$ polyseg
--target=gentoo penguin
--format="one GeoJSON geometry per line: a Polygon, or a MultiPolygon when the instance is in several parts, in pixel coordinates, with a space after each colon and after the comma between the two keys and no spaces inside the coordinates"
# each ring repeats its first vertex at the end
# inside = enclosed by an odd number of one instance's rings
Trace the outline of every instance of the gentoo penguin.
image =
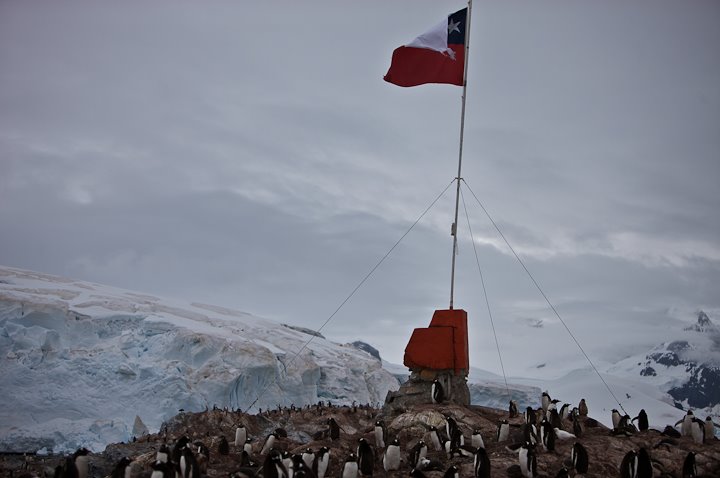
{"type": "Polygon", "coordinates": [[[314,451],[310,448],[306,448],[305,451],[302,452],[301,456],[302,460],[308,468],[312,468],[313,464],[315,460],[315,455],[314,451]]]}
{"type": "Polygon", "coordinates": [[[250,457],[252,454],[252,438],[247,438],[243,446],[243,451],[245,451],[250,457]]]}
{"type": "Polygon", "coordinates": [[[282,478],[287,477],[288,473],[286,468],[282,461],[280,454],[274,451],[273,451],[266,457],[262,467],[262,472],[263,478],[282,478]]]}
{"type": "Polygon", "coordinates": [[[556,473],[555,478],[569,478],[569,473],[567,468],[563,466],[560,470],[556,473]]]}
{"type": "Polygon", "coordinates": [[[422,458],[418,465],[415,469],[422,471],[442,471],[444,467],[444,464],[437,460],[431,460],[427,458],[422,458]]]}
{"type": "Polygon", "coordinates": [[[358,473],[362,476],[373,476],[373,471],[375,458],[374,457],[374,451],[371,445],[364,438],[360,438],[358,443],[357,454],[358,473]]]}
{"type": "Polygon", "coordinates": [[[150,464],[150,468],[153,470],[151,474],[151,478],[175,478],[176,474],[175,470],[172,464],[168,462],[163,462],[157,461],[150,464]]]}
{"type": "Polygon", "coordinates": [[[537,444],[537,439],[538,434],[537,432],[537,428],[535,424],[523,424],[522,427],[523,439],[528,442],[532,444],[537,444]]]}
{"type": "Polygon", "coordinates": [[[158,450],[156,454],[156,462],[165,463],[169,462],[170,456],[170,451],[166,444],[162,444],[158,450]]]}
{"type": "Polygon", "coordinates": [[[444,478],[459,478],[459,468],[455,465],[451,465],[446,471],[443,477],[444,478]]]}
{"type": "Polygon", "coordinates": [[[435,451],[440,451],[442,450],[442,446],[440,440],[440,439],[437,428],[435,426],[431,426],[430,429],[429,433],[430,437],[430,441],[434,447],[435,451]]]}
{"type": "Polygon", "coordinates": [[[187,447],[190,442],[190,438],[186,435],[180,437],[175,443],[173,447],[170,461],[175,464],[179,464],[182,454],[183,450],[187,447]]]}
{"type": "Polygon", "coordinates": [[[540,425],[540,440],[544,449],[547,451],[555,451],[555,439],[556,437],[555,432],[551,424],[547,419],[543,419],[540,425]]]}
{"type": "Polygon", "coordinates": [[[400,466],[401,456],[400,445],[399,441],[396,437],[389,446],[388,444],[383,457],[383,466],[386,472],[396,470],[398,470],[400,466]]]}
{"type": "Polygon", "coordinates": [[[504,419],[499,423],[496,437],[498,443],[503,442],[509,439],[510,427],[509,422],[504,419]]]}
{"type": "Polygon", "coordinates": [[[705,440],[705,424],[701,419],[694,418],[691,423],[690,428],[690,435],[696,444],[703,444],[705,440]]]}
{"type": "Polygon", "coordinates": [[[89,455],[90,451],[84,447],[77,450],[73,453],[72,457],[77,473],[77,478],[87,478],[89,470],[89,455]]]}
{"type": "Polygon", "coordinates": [[[619,425],[622,417],[617,409],[612,409],[612,415],[611,413],[612,420],[613,430],[618,430],[619,425]]]}
{"type": "MultiPolygon", "coordinates": [[[[427,446],[425,442],[421,439],[416,443],[410,451],[408,458],[409,463],[412,468],[416,468],[422,459],[426,457],[427,453],[427,446]]],[[[453,448],[451,445],[451,450],[453,448]]]]}
{"type": "Polygon", "coordinates": [[[517,403],[515,400],[510,400],[509,403],[509,418],[514,418],[518,416],[519,414],[517,403]]]}
{"type": "Polygon", "coordinates": [[[543,411],[544,415],[547,411],[549,407],[551,402],[551,398],[547,391],[543,391],[545,392],[542,392],[541,400],[541,404],[543,411]]]}
{"type": "Polygon", "coordinates": [[[588,407],[584,398],[582,398],[579,403],[578,408],[578,412],[580,416],[588,416],[588,407]]]}
{"type": "Polygon", "coordinates": [[[452,416],[446,415],[446,432],[449,439],[453,442],[456,437],[463,436],[456,422],[452,416]]]}
{"type": "Polygon", "coordinates": [[[271,453],[280,453],[281,462],[285,470],[288,475],[288,478],[292,478],[294,470],[294,456],[287,450],[280,452],[276,450],[272,450],[271,453]]]}
{"type": "Polygon", "coordinates": [[[311,469],[304,460],[303,455],[299,454],[294,454],[292,457],[292,472],[288,475],[293,478],[314,478],[314,475],[311,469]]]}
{"type": "Polygon", "coordinates": [[[111,473],[111,478],[130,478],[131,472],[131,468],[130,464],[133,462],[127,457],[122,457],[117,463],[111,473]]]}
{"type": "Polygon", "coordinates": [[[433,404],[442,404],[445,400],[445,396],[444,389],[442,385],[438,379],[436,379],[432,382],[431,391],[431,400],[433,404]]]}
{"type": "Polygon", "coordinates": [[[556,408],[550,408],[548,411],[547,415],[548,415],[547,419],[553,427],[557,428],[561,428],[562,424],[562,421],[559,413],[556,408]]]}
{"type": "Polygon", "coordinates": [[[490,478],[491,474],[491,465],[489,457],[486,451],[483,447],[479,447],[476,452],[474,459],[474,476],[477,478],[490,478]]]}
{"type": "Polygon", "coordinates": [[[356,453],[350,453],[344,463],[340,472],[340,478],[357,478],[358,474],[357,457],[356,453]]]}
{"type": "Polygon", "coordinates": [[[697,469],[695,456],[694,452],[690,451],[686,456],[683,463],[682,470],[682,478],[693,478],[697,476],[697,469]]]}
{"type": "Polygon", "coordinates": [[[533,444],[526,442],[520,447],[518,456],[520,469],[523,477],[528,478],[533,478],[537,476],[537,461],[535,453],[535,447],[533,444]]]}
{"type": "Polygon", "coordinates": [[[560,409],[559,414],[562,420],[564,420],[569,419],[570,413],[570,404],[566,403],[564,403],[560,409]]]}
{"type": "Polygon", "coordinates": [[[471,445],[475,448],[484,448],[484,442],[482,437],[481,430],[477,428],[473,430],[471,438],[471,445]]]}
{"type": "Polygon", "coordinates": [[[200,478],[200,472],[199,467],[194,454],[190,448],[186,446],[182,450],[181,456],[179,461],[181,477],[184,478],[200,478]]]}
{"type": "Polygon", "coordinates": [[[381,448],[385,448],[385,441],[387,437],[387,432],[385,424],[383,420],[378,420],[375,422],[375,426],[374,430],[376,447],[381,448]]]}
{"type": "Polygon", "coordinates": [[[682,419],[675,423],[675,427],[676,426],[681,423],[681,436],[690,436],[691,431],[691,425],[694,418],[695,418],[692,410],[688,410],[685,415],[682,419]]]}
{"type": "Polygon", "coordinates": [[[243,424],[236,427],[235,434],[235,438],[234,445],[237,447],[245,446],[244,445],[248,437],[247,430],[243,424]]]}
{"type": "Polygon", "coordinates": [[[653,470],[651,460],[649,454],[644,448],[640,448],[638,452],[631,450],[623,458],[620,468],[620,478],[652,478],[653,474],[653,470]]]}
{"type": "Polygon", "coordinates": [[[624,456],[620,466],[620,478],[637,478],[637,453],[633,450],[629,450],[624,456]]]}
{"type": "Polygon", "coordinates": [[[571,450],[571,460],[572,466],[575,470],[577,474],[583,474],[587,473],[589,464],[588,453],[584,446],[580,442],[575,442],[571,450]]]}
{"type": "Polygon", "coordinates": [[[252,460],[250,454],[245,450],[243,450],[241,454],[240,465],[242,467],[253,467],[257,466],[255,462],[253,461],[252,460]]]}
{"type": "Polygon", "coordinates": [[[339,439],[340,435],[340,428],[336,421],[332,416],[328,420],[330,438],[334,441],[339,439]]]}
{"type": "Polygon", "coordinates": [[[638,421],[637,427],[640,432],[644,432],[648,430],[649,426],[648,417],[644,409],[641,409],[637,416],[631,420],[631,422],[638,421]]]}
{"type": "Polygon", "coordinates": [[[537,423],[537,419],[535,411],[532,407],[528,406],[525,411],[524,417],[525,419],[525,423],[528,424],[535,424],[537,423]]]}
{"type": "Polygon", "coordinates": [[[218,452],[219,454],[224,456],[229,455],[229,444],[227,440],[224,436],[220,436],[220,441],[218,447],[218,452]]]}
{"type": "Polygon", "coordinates": [[[712,440],[715,436],[715,424],[712,419],[711,416],[707,416],[704,424],[705,428],[705,437],[706,441],[708,441],[712,440]]]}
{"type": "Polygon", "coordinates": [[[573,416],[572,421],[573,429],[573,433],[576,437],[580,438],[583,432],[582,427],[580,423],[580,421],[577,416],[573,416]]]}
{"type": "Polygon", "coordinates": [[[270,451],[274,446],[278,438],[278,436],[276,432],[271,432],[267,437],[263,446],[261,450],[261,455],[264,455],[270,451]]]}
{"type": "Polygon", "coordinates": [[[210,460],[210,452],[208,448],[203,443],[198,441],[194,443],[197,452],[195,457],[199,471],[201,475],[206,474],[208,464],[210,460]]]}
{"type": "Polygon", "coordinates": [[[328,447],[324,446],[318,450],[316,454],[314,463],[312,468],[313,472],[317,478],[324,478],[329,466],[330,456],[330,451],[328,447]]]}

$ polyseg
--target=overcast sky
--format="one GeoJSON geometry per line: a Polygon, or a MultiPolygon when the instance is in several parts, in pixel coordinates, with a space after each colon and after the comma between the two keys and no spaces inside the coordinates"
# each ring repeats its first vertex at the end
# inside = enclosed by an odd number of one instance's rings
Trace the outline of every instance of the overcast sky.
{"type": "MultiPolygon", "coordinates": [[[[187,300],[226,306],[284,322],[319,328],[457,174],[461,87],[446,85],[401,88],[382,81],[393,51],[465,5],[462,1],[72,2],[0,1],[0,263],[187,300]]],[[[583,366],[585,362],[471,194],[480,199],[578,338],[599,361],[619,359],[618,341],[650,346],[658,330],[666,331],[703,309],[720,323],[720,3],[715,1],[551,2],[488,0],[473,5],[463,169],[464,197],[508,373],[527,375],[544,361],[541,349],[566,350],[565,361],[583,366]]],[[[364,340],[378,347],[385,358],[399,363],[413,327],[426,327],[434,310],[449,306],[454,190],[452,186],[322,331],[335,341],[364,340]]],[[[495,372],[500,370],[467,223],[462,207],[455,306],[469,311],[472,364],[495,372]]]]}

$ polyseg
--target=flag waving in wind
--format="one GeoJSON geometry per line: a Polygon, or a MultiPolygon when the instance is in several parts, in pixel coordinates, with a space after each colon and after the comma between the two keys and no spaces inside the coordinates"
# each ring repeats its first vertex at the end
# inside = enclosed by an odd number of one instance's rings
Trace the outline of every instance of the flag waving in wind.
{"type": "Polygon", "coordinates": [[[466,23],[468,9],[464,8],[452,14],[433,28],[419,36],[411,42],[394,50],[390,67],[383,79],[398,86],[409,87],[429,83],[443,83],[463,86],[464,76],[466,23]]]}

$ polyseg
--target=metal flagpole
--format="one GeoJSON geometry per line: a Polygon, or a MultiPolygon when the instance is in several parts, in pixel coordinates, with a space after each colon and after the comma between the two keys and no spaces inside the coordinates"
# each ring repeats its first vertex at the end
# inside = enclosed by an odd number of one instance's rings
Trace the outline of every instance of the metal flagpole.
{"type": "Polygon", "coordinates": [[[465,37],[465,50],[463,80],[462,102],[461,113],[460,132],[459,153],[456,194],[454,221],[451,228],[451,233],[453,237],[453,245],[451,275],[450,302],[449,309],[453,309],[454,297],[455,269],[457,250],[457,229],[459,206],[459,200],[461,177],[462,156],[463,150],[464,127],[466,103],[467,75],[469,59],[470,29],[470,24],[472,5],[472,0],[468,0],[468,8],[466,20],[465,37]]]}

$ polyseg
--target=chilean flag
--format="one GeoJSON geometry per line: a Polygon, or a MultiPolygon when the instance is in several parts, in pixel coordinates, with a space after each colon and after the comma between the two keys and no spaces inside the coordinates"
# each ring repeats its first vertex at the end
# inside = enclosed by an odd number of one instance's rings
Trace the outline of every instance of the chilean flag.
{"type": "Polygon", "coordinates": [[[389,70],[383,79],[398,86],[409,87],[429,83],[443,83],[463,86],[464,76],[466,22],[468,9],[464,8],[452,14],[433,28],[419,36],[411,42],[394,50],[389,70]]]}

